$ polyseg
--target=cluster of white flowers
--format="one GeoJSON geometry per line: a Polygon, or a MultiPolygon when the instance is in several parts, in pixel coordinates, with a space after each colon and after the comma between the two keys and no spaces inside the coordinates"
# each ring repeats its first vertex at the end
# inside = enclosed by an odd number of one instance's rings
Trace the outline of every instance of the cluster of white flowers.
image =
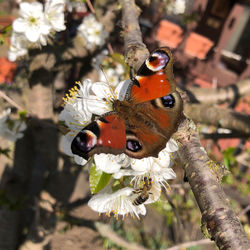
{"type": "Polygon", "coordinates": [[[168,5],[167,8],[169,12],[174,14],[176,15],[183,14],[185,12],[186,8],[186,0],[175,0],[173,3],[168,5]]]}
{"type": "Polygon", "coordinates": [[[20,2],[19,18],[15,19],[12,25],[13,31],[10,41],[11,43],[8,56],[10,61],[15,61],[19,57],[27,54],[29,46],[35,47],[43,45],[43,46],[47,45],[47,40],[49,35],[53,32],[58,32],[66,29],[66,26],[64,24],[64,10],[65,0],[47,0],[44,6],[38,2],[27,3],[29,2],[20,2]]]}
{"type": "Polygon", "coordinates": [[[102,82],[107,82],[114,88],[116,87],[117,83],[122,81],[125,73],[124,68],[120,63],[116,62],[115,62],[111,65],[108,66],[110,67],[100,68],[100,67],[103,63],[105,59],[109,58],[108,55],[108,51],[105,49],[95,57],[92,59],[92,63],[93,67],[97,70],[99,76],[99,80],[102,82]]]}
{"type": "Polygon", "coordinates": [[[84,4],[83,0],[66,0],[66,7],[69,12],[72,12],[74,10],[77,12],[87,12],[87,8],[85,2],[84,4]]]}
{"type": "Polygon", "coordinates": [[[105,44],[105,40],[108,36],[108,32],[106,31],[101,23],[97,21],[93,14],[91,14],[84,18],[81,24],[78,28],[78,33],[83,39],[85,43],[85,45],[88,49],[92,49],[95,46],[102,46],[105,44]]]}
{"type": "Polygon", "coordinates": [[[26,123],[25,125],[24,121],[18,120],[14,120],[10,117],[11,111],[10,107],[9,109],[3,111],[0,115],[0,137],[2,137],[10,141],[15,141],[18,139],[23,137],[23,133],[22,133],[26,128],[26,123]]]}
{"type": "MultiPolygon", "coordinates": [[[[104,172],[113,176],[109,184],[98,193],[91,198],[88,204],[94,210],[100,213],[104,213],[108,214],[112,213],[116,216],[129,214],[134,217],[134,215],[139,218],[139,215],[145,215],[146,211],[144,204],[152,203],[159,199],[162,187],[168,190],[168,185],[167,180],[177,177],[171,167],[172,162],[171,159],[172,155],[178,148],[176,142],[171,138],[166,145],[166,148],[160,152],[158,158],[150,157],[139,159],[131,158],[125,154],[116,155],[100,153],[94,155],[94,165],[97,171],[104,172]],[[135,200],[140,194],[142,188],[145,183],[145,178],[150,179],[152,183],[149,198],[142,204],[135,204],[135,200]],[[115,184],[123,179],[121,186],[118,190],[115,184]]],[[[72,153],[71,148],[71,144],[75,136],[85,126],[90,123],[93,115],[101,115],[112,110],[112,100],[117,99],[122,100],[126,91],[126,87],[127,81],[119,83],[115,90],[107,84],[103,82],[95,82],[93,83],[89,80],[85,80],[81,85],[80,81],[77,88],[76,86],[68,92],[71,94],[66,95],[64,109],[59,116],[59,120],[63,121],[71,131],[62,137],[61,143],[61,147],[66,154],[73,156],[77,164],[84,165],[87,161],[81,157],[72,153]]]]}

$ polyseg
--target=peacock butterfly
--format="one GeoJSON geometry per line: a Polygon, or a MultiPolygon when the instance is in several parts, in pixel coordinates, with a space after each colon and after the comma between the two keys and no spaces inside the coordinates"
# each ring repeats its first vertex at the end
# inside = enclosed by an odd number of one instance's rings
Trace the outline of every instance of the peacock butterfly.
{"type": "Polygon", "coordinates": [[[95,153],[104,153],[119,154],[124,153],[131,157],[139,159],[150,156],[157,157],[159,152],[166,146],[166,143],[177,129],[182,116],[183,106],[182,99],[177,91],[172,69],[173,65],[173,58],[169,49],[165,47],[155,49],[142,65],[138,71],[136,76],[132,78],[126,93],[124,100],[113,100],[113,111],[105,114],[82,129],[73,140],[71,146],[72,153],[82,157],[87,160],[95,153]]]}

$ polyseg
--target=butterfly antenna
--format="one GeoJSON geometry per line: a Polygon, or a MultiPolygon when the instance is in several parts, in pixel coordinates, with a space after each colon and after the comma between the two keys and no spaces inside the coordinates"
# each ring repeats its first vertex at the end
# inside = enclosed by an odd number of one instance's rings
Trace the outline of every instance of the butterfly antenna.
{"type": "Polygon", "coordinates": [[[99,67],[103,74],[106,80],[106,81],[110,86],[110,81],[109,83],[108,78],[106,74],[102,65],[100,63],[99,67]]]}

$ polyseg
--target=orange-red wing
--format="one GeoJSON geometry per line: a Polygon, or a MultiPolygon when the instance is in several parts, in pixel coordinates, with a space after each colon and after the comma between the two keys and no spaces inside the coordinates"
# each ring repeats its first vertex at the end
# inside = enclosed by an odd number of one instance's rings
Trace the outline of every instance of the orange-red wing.
{"type": "Polygon", "coordinates": [[[126,144],[126,140],[125,125],[123,120],[121,119],[115,113],[100,118],[100,119],[91,123],[81,130],[75,137],[72,142],[71,147],[72,153],[80,156],[87,160],[95,153],[106,153],[119,154],[125,151],[126,144]]]}
{"type": "Polygon", "coordinates": [[[138,71],[137,75],[133,80],[132,78],[133,84],[131,88],[130,97],[129,99],[135,103],[140,103],[149,101],[169,94],[175,91],[175,84],[172,70],[173,60],[172,54],[168,48],[163,47],[158,49],[154,51],[144,63],[138,71]]]}
{"type": "Polygon", "coordinates": [[[124,121],[119,118],[116,114],[110,114],[112,115],[108,115],[101,119],[97,121],[100,131],[100,135],[97,141],[97,146],[100,147],[106,147],[110,148],[114,150],[124,150],[126,145],[126,140],[125,125],[124,121]]]}
{"type": "Polygon", "coordinates": [[[170,83],[167,79],[166,74],[162,70],[150,76],[137,76],[136,79],[139,82],[140,86],[134,85],[132,87],[131,92],[131,96],[133,100],[137,103],[149,101],[166,95],[170,93],[171,93],[171,88],[170,83]]]}

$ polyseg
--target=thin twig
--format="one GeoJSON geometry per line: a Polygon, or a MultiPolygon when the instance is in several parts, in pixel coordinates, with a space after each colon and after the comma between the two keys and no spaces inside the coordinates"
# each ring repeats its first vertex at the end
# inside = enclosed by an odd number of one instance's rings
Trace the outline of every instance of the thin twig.
{"type": "Polygon", "coordinates": [[[12,25],[12,23],[9,24],[0,29],[0,33],[4,32],[5,29],[12,25]]]}
{"type": "Polygon", "coordinates": [[[95,13],[95,11],[92,4],[90,0],[86,0],[86,2],[89,8],[92,13],[95,13]]]}
{"type": "Polygon", "coordinates": [[[98,231],[103,237],[107,238],[111,241],[120,246],[127,249],[136,250],[147,250],[147,248],[142,247],[144,246],[139,246],[139,245],[134,243],[130,243],[124,239],[111,229],[110,226],[99,222],[96,222],[95,225],[98,231]]]}
{"type": "MultiPolygon", "coordinates": [[[[184,227],[180,216],[177,210],[177,209],[172,201],[171,197],[170,197],[166,191],[163,192],[165,196],[168,201],[168,202],[171,206],[177,220],[177,224],[179,228],[178,227],[179,231],[178,229],[179,233],[178,231],[179,235],[181,235],[181,237],[184,233],[184,227]]],[[[181,238],[185,239],[185,234],[184,237],[181,238]]]]}
{"type": "Polygon", "coordinates": [[[249,211],[250,211],[250,205],[247,206],[247,207],[240,212],[238,216],[240,217],[245,214],[249,211]]]}
{"type": "Polygon", "coordinates": [[[0,97],[1,97],[7,101],[9,103],[20,111],[24,111],[25,109],[18,104],[4,93],[4,92],[0,90],[0,97]]]}
{"type": "Polygon", "coordinates": [[[200,240],[187,242],[180,244],[177,245],[166,249],[167,250],[176,250],[183,249],[195,246],[204,245],[214,245],[214,241],[213,243],[210,239],[204,239],[200,240]]]}

